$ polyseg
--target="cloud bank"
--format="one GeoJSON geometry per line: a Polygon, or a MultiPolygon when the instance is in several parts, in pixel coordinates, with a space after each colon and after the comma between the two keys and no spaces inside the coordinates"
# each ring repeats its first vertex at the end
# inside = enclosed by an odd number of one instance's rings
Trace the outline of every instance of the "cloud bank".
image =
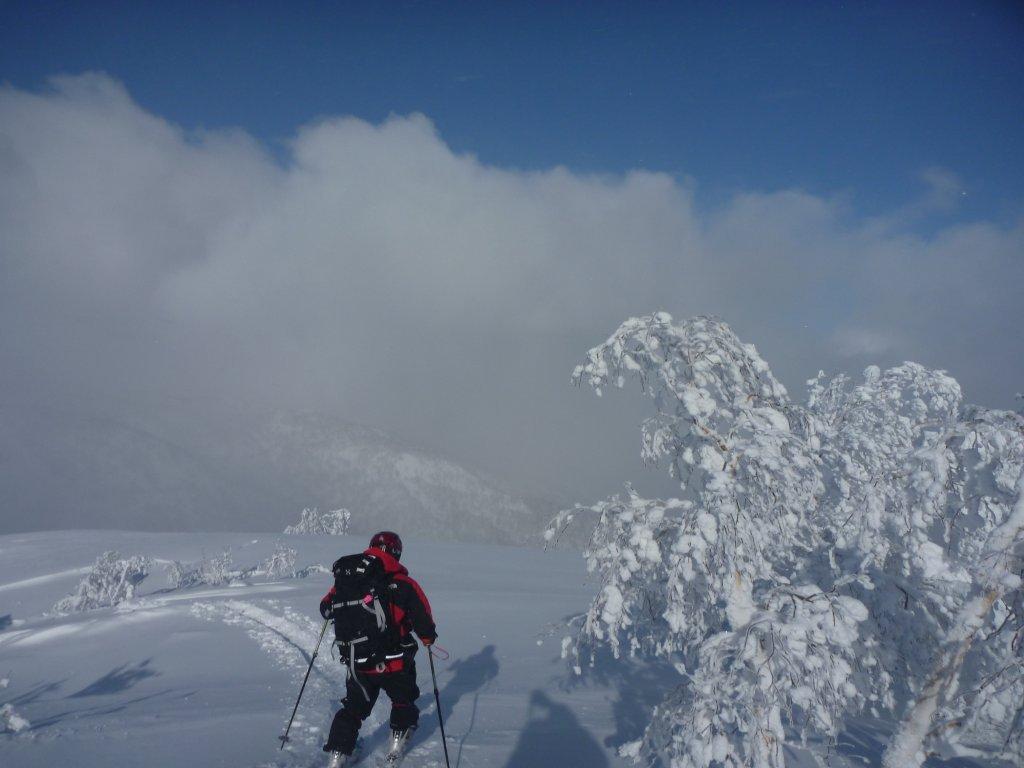
{"type": "Polygon", "coordinates": [[[0,394],[8,404],[30,399],[65,403],[201,401],[255,409],[294,408],[329,412],[393,430],[519,484],[588,500],[640,475],[636,429],[643,403],[597,403],[567,385],[572,364],[627,316],[662,309],[677,315],[720,314],[760,350],[796,395],[818,368],[851,370],[909,359],[950,370],[978,402],[1005,406],[1023,386],[1024,220],[954,222],[959,179],[940,168],[927,169],[905,207],[881,219],[860,217],[842,200],[791,190],[739,193],[713,206],[702,202],[696,183],[646,171],[613,176],[579,174],[561,167],[534,173],[493,167],[451,150],[424,115],[394,117],[377,126],[354,118],[333,118],[300,128],[278,157],[243,131],[187,132],[138,106],[119,83],[102,74],[55,78],[45,93],[0,89],[0,394]]]}

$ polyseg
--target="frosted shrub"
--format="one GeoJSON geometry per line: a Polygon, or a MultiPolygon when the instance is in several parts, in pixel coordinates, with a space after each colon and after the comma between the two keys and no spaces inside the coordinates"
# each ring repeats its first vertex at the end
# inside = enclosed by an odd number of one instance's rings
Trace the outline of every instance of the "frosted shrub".
{"type": "Polygon", "coordinates": [[[317,508],[307,508],[302,510],[299,521],[294,525],[287,526],[284,530],[284,534],[343,535],[347,533],[351,520],[351,512],[345,509],[339,509],[321,513],[317,508]]]}
{"type": "Polygon", "coordinates": [[[287,547],[279,542],[270,557],[261,563],[258,569],[271,578],[292,578],[296,577],[295,565],[297,554],[295,549],[287,547]]]}
{"type": "Polygon", "coordinates": [[[197,576],[197,571],[190,564],[175,560],[165,566],[165,570],[172,589],[180,589],[194,586],[198,583],[197,576]]]}
{"type": "Polygon", "coordinates": [[[297,576],[295,565],[297,554],[295,550],[279,542],[271,555],[256,565],[241,569],[235,567],[231,551],[227,549],[217,556],[205,556],[198,561],[190,563],[174,561],[167,566],[168,579],[173,589],[184,589],[203,585],[208,586],[220,586],[257,576],[265,576],[269,578],[292,578],[297,576]]]}
{"type": "Polygon", "coordinates": [[[230,550],[224,550],[220,555],[209,557],[204,557],[196,563],[183,563],[179,561],[173,561],[166,569],[172,588],[177,589],[189,588],[201,585],[218,586],[227,584],[240,577],[241,573],[233,568],[233,560],[230,550]]]}
{"type": "Polygon", "coordinates": [[[0,721],[3,725],[3,733],[9,733],[16,734],[29,728],[30,722],[18,714],[10,704],[5,704],[0,709],[0,721]]]}
{"type": "Polygon", "coordinates": [[[148,558],[137,556],[122,560],[116,551],[108,551],[99,557],[89,574],[81,581],[75,592],[58,601],[54,607],[54,611],[64,613],[89,610],[97,608],[115,606],[133,598],[137,587],[150,572],[152,563],[148,558]]]}
{"type": "MultiPolygon", "coordinates": [[[[19,715],[11,704],[7,703],[0,707],[0,723],[3,727],[2,733],[15,734],[27,730],[30,726],[30,722],[19,715]]],[[[6,689],[9,685],[9,681],[6,677],[0,680],[0,690],[6,689]]]]}
{"type": "MultiPolygon", "coordinates": [[[[784,745],[813,737],[834,740],[848,715],[864,711],[905,717],[885,758],[890,767],[919,765],[926,753],[1021,756],[1022,551],[1024,547],[1024,417],[965,405],[955,379],[910,363],[883,372],[873,366],[856,385],[845,376],[812,379],[807,404],[794,403],[752,345],[743,344],[724,322],[703,316],[680,324],[662,313],[628,320],[574,372],[574,382],[587,382],[598,392],[636,377],[657,412],[642,425],[644,461],[663,465],[681,482],[681,499],[641,499],[632,489],[588,509],[599,520],[586,551],[589,568],[601,576],[602,587],[575,637],[564,646],[579,668],[602,646],[614,653],[669,655],[687,680],[659,706],[641,744],[629,749],[638,759],[661,759],[677,768],[784,766],[784,745]]],[[[583,507],[557,516],[546,537],[557,540],[583,507]]]]}

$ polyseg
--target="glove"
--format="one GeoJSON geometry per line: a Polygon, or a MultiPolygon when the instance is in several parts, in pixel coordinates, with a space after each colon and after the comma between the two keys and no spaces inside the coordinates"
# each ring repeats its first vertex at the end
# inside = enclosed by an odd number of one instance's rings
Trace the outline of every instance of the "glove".
{"type": "Polygon", "coordinates": [[[331,618],[333,610],[331,603],[328,601],[324,601],[320,603],[319,608],[321,616],[326,620],[331,618]]]}
{"type": "Polygon", "coordinates": [[[421,637],[420,639],[423,646],[428,647],[432,645],[436,641],[436,637],[421,637]]]}

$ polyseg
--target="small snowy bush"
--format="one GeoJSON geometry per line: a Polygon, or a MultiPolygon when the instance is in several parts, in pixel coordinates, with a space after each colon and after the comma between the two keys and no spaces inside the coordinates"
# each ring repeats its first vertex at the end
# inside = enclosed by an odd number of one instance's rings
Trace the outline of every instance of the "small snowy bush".
{"type": "Polygon", "coordinates": [[[302,510],[299,521],[294,525],[287,526],[284,530],[285,534],[343,535],[347,533],[351,520],[351,512],[345,509],[339,509],[321,513],[317,508],[307,508],[302,510]]]}
{"type": "Polygon", "coordinates": [[[12,705],[6,704],[0,707],[0,720],[3,724],[5,733],[18,733],[27,729],[30,727],[30,722],[16,713],[12,705]]]}
{"type": "Polygon", "coordinates": [[[287,547],[279,542],[270,556],[260,564],[258,570],[271,578],[292,578],[296,577],[295,565],[297,554],[295,549],[287,547]]]}
{"type": "MultiPolygon", "coordinates": [[[[8,703],[0,706],[0,722],[3,726],[2,733],[16,734],[28,729],[31,723],[17,713],[11,704],[8,703]]],[[[0,690],[6,689],[9,684],[9,679],[4,678],[0,680],[0,690]]]]}
{"type": "Polygon", "coordinates": [[[99,557],[89,574],[82,580],[75,592],[58,601],[54,607],[55,612],[64,613],[82,611],[105,607],[115,606],[133,598],[137,587],[151,571],[152,562],[148,558],[137,556],[122,560],[117,552],[109,551],[99,557]]]}
{"type": "Polygon", "coordinates": [[[184,589],[201,585],[218,586],[227,584],[240,577],[241,573],[233,568],[233,560],[230,550],[224,550],[220,555],[209,557],[204,557],[196,563],[183,563],[179,561],[173,561],[166,569],[169,580],[173,589],[184,589]]]}
{"type": "Polygon", "coordinates": [[[241,569],[235,568],[230,549],[225,550],[219,555],[202,557],[199,561],[188,563],[174,561],[166,567],[167,577],[173,589],[184,589],[199,586],[221,586],[254,577],[283,578],[293,578],[298,575],[295,568],[297,554],[295,549],[286,546],[279,542],[271,555],[256,565],[241,569]]]}
{"type": "MultiPolygon", "coordinates": [[[[884,759],[888,768],[920,765],[928,753],[1024,759],[1022,711],[1024,622],[1024,419],[1019,413],[966,406],[954,378],[909,362],[886,371],[871,366],[858,384],[843,376],[812,379],[806,404],[794,403],[752,345],[742,343],[725,323],[706,316],[679,323],[662,313],[628,320],[573,373],[597,391],[637,378],[657,413],[643,424],[642,454],[647,463],[664,463],[681,485],[681,499],[643,500],[632,490],[588,508],[599,519],[586,551],[589,568],[601,576],[602,587],[575,636],[563,646],[578,670],[603,646],[613,653],[668,655],[686,679],[655,711],[643,740],[628,751],[639,760],[662,761],[676,768],[784,767],[784,746],[817,737],[833,743],[848,715],[864,712],[903,718],[884,759]]],[[[583,509],[556,516],[546,537],[557,540],[583,509]]]]}

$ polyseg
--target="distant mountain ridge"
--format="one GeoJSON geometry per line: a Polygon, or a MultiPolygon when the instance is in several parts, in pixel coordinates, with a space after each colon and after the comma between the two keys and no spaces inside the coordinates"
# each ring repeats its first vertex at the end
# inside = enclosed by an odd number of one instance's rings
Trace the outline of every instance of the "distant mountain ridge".
{"type": "Polygon", "coordinates": [[[297,519],[302,507],[347,508],[352,511],[352,530],[360,533],[389,527],[418,537],[479,542],[512,543],[536,542],[555,505],[526,498],[478,472],[420,448],[413,448],[383,431],[322,414],[281,412],[256,418],[237,415],[210,417],[164,411],[157,416],[83,417],[37,408],[1,407],[0,412],[0,532],[83,527],[173,531],[230,530],[279,531],[297,519]]]}

